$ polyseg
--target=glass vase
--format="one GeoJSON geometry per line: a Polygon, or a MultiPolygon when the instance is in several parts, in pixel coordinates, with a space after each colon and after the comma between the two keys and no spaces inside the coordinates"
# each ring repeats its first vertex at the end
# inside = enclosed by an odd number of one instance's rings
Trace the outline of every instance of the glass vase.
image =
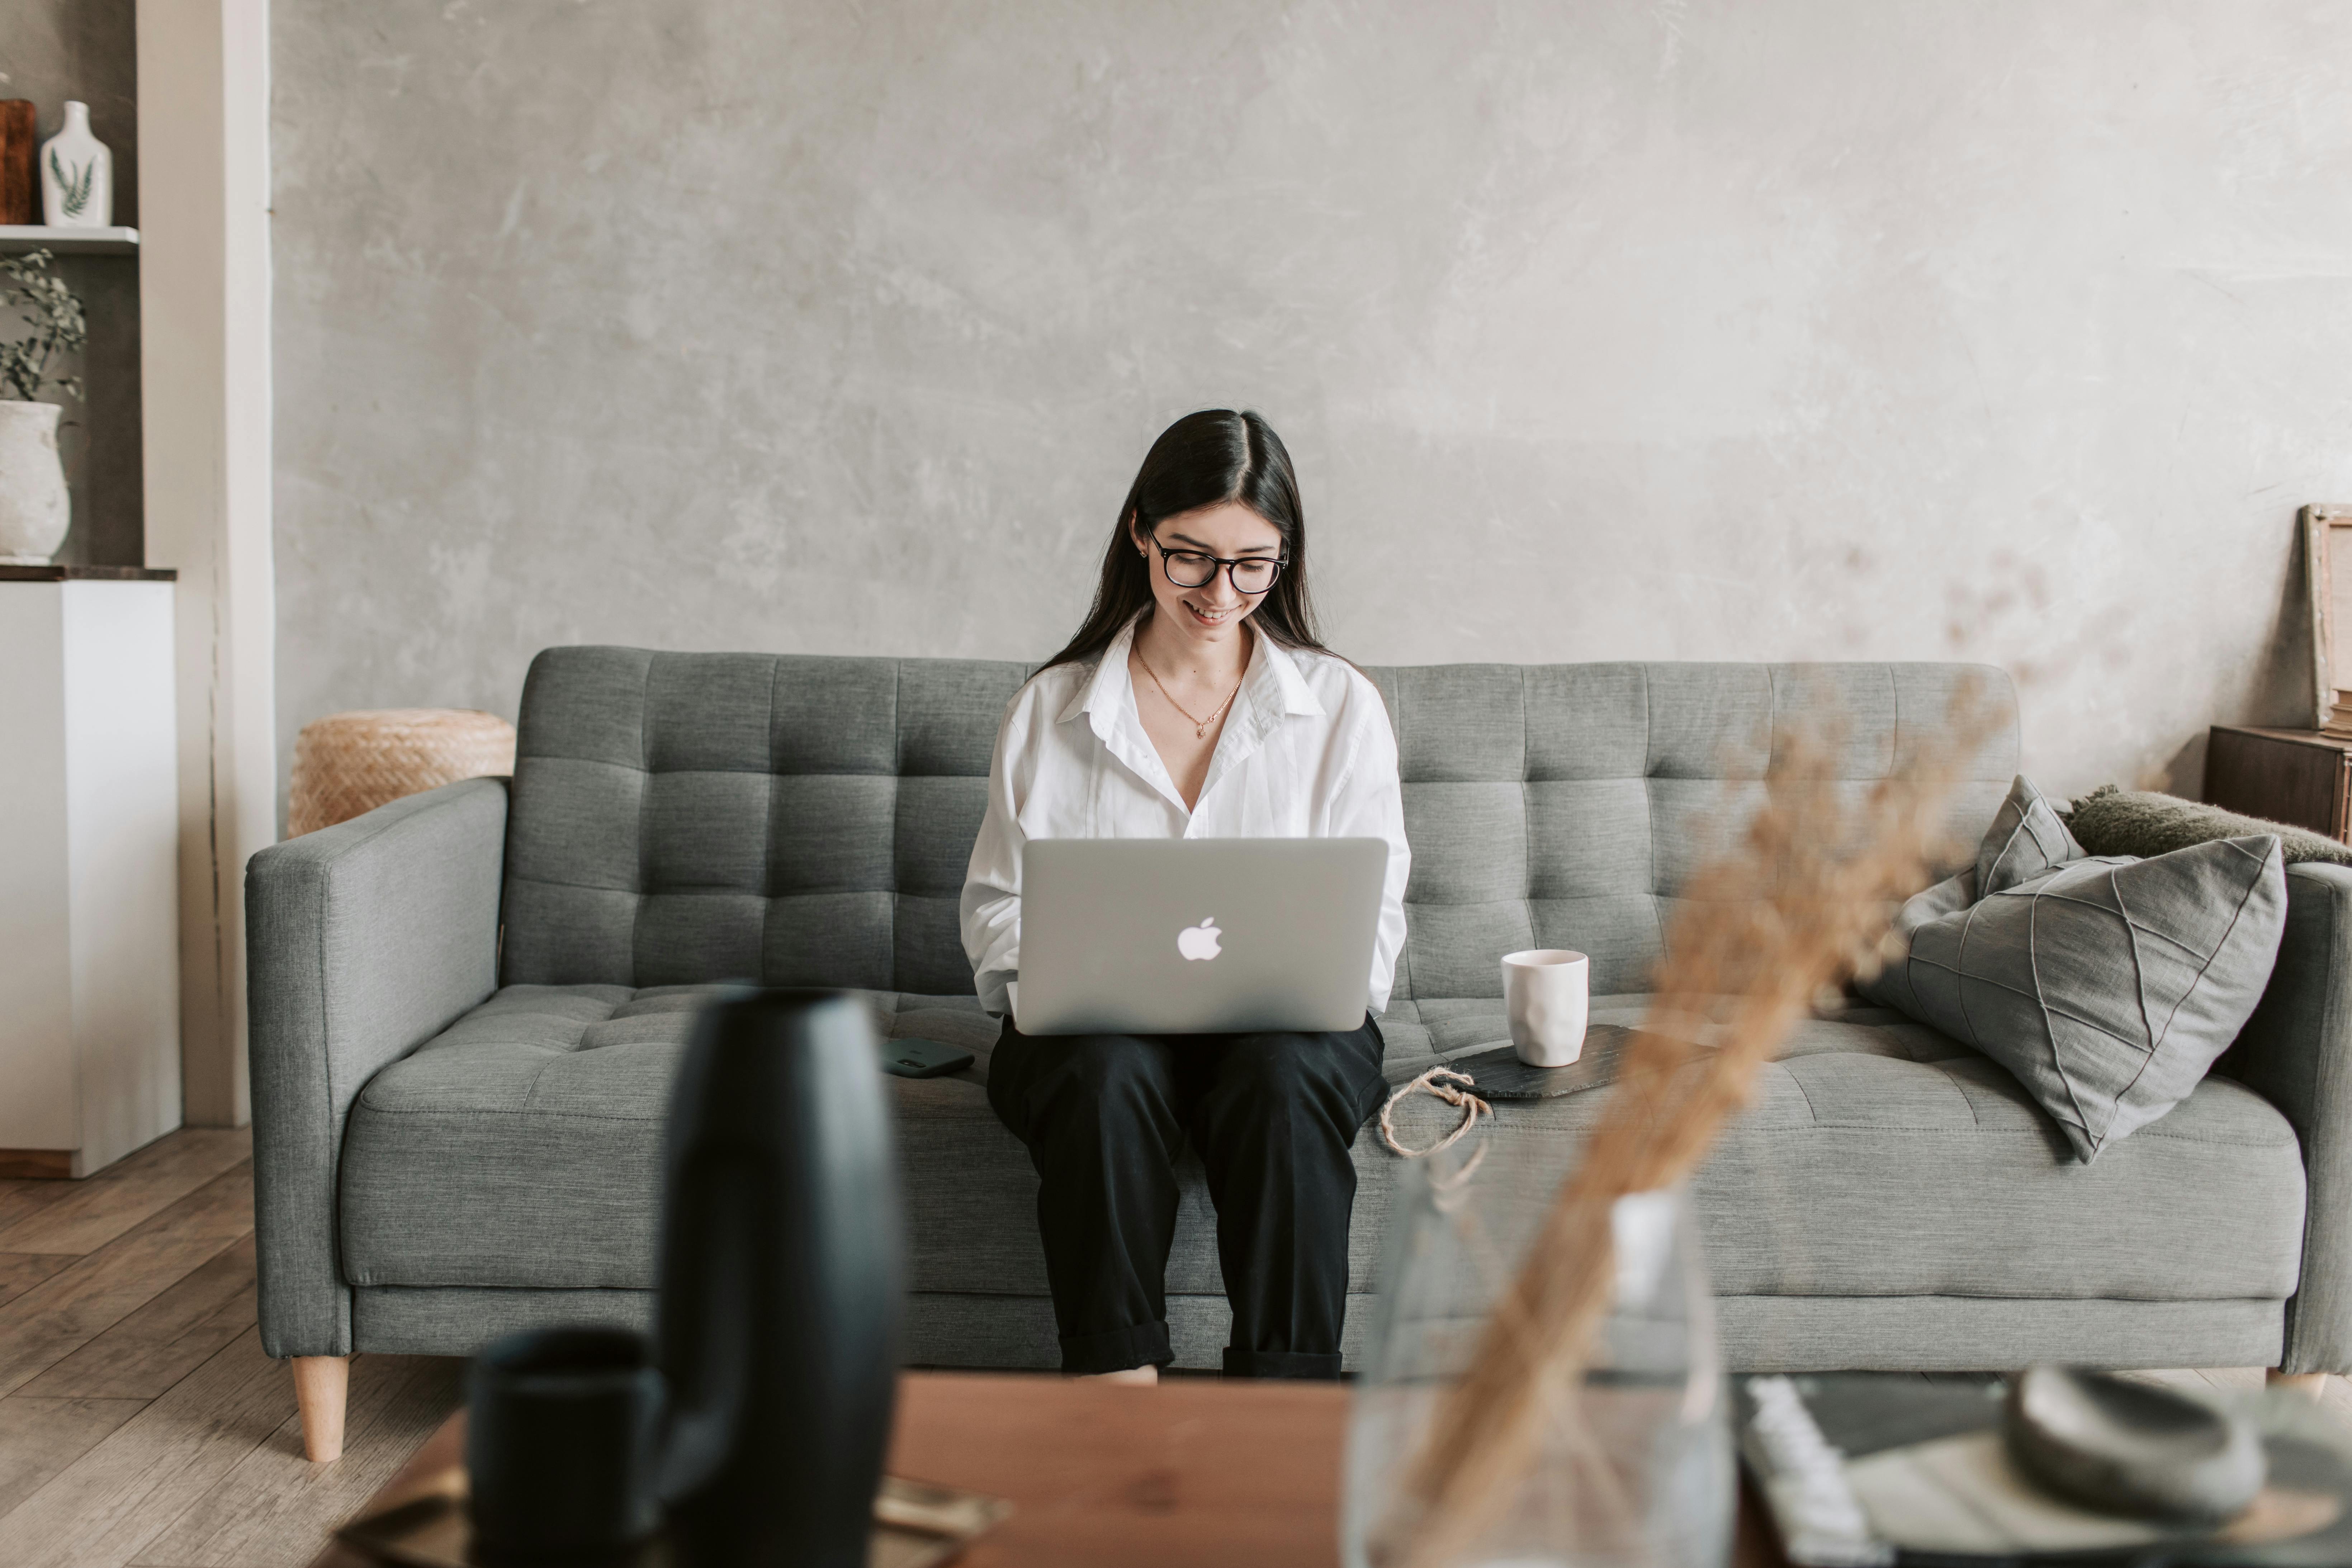
{"type": "Polygon", "coordinates": [[[1341,1523],[1344,1559],[1350,1568],[1532,1568],[1536,1565],[1717,1568],[1727,1561],[1736,1499],[1736,1478],[1712,1306],[1690,1208],[1681,1190],[1621,1198],[1612,1212],[1612,1282],[1588,1368],[1541,1394],[1531,1460],[1434,1559],[1406,1550],[1414,1513],[1409,1481],[1442,1400],[1470,1364],[1489,1311],[1520,1268],[1555,1194],[1551,1181],[1514,1180],[1500,1159],[1465,1164],[1450,1151],[1410,1163],[1402,1177],[1382,1263],[1378,1307],[1351,1412],[1341,1523]]]}

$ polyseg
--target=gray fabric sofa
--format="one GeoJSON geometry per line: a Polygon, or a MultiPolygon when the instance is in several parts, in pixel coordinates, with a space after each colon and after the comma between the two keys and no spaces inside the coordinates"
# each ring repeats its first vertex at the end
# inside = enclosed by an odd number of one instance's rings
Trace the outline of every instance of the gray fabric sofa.
{"type": "MultiPolygon", "coordinates": [[[[517,772],[415,796],[257,855],[247,877],[262,1338],[275,1356],[470,1351],[503,1330],[563,1320],[649,1320],[660,1123],[691,1010],[709,985],[731,978],[864,989],[888,1029],[974,1048],[980,1067],[941,1080],[893,1080],[912,1236],[911,1362],[961,1367],[1053,1367],[1057,1358],[1025,1154],[984,1103],[992,1024],[974,1003],[954,911],[1000,711],[1028,669],[1012,663],[667,654],[581,647],[541,654],[524,688],[517,772]]],[[[1728,1358],[1738,1368],[1990,1368],[2045,1357],[2122,1365],[2283,1365],[2293,1373],[2352,1369],[2352,1312],[2342,1200],[2352,1162],[2352,870],[2294,867],[2289,931],[2266,1002],[2229,1058],[2177,1110],[2084,1165],[2003,1069],[1927,1028],[1859,1004],[1805,1024],[1695,1185],[1728,1358]]],[[[2000,673],[1950,665],[1611,665],[1374,668],[1398,732],[1412,864],[1409,939],[1385,1032],[1391,1080],[1504,1039],[1497,957],[1536,944],[1591,953],[1597,1020],[1632,1022],[1679,890],[1709,842],[1704,824],[1744,797],[1792,715],[1831,702],[1846,713],[1845,772],[1858,790],[1940,722],[1957,681],[1988,682],[2005,721],[1969,772],[1954,826],[1973,844],[2017,769],[2014,700],[2000,673]]],[[[1210,1212],[1195,1170],[1168,1275],[1180,1365],[1216,1366],[1225,1327],[1210,1212]]],[[[1505,1107],[1488,1135],[1520,1180],[1552,1180],[1569,1165],[1598,1096],[1505,1107]]],[[[1349,1346],[1358,1345],[1397,1163],[1370,1129],[1359,1139],[1349,1346]]]]}

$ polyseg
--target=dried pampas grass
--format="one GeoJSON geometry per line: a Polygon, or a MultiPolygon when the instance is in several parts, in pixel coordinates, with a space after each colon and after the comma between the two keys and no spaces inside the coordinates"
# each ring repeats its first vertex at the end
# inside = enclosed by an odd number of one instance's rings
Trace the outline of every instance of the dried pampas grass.
{"type": "Polygon", "coordinates": [[[1725,1121],[1748,1100],[1758,1073],[1817,998],[1852,975],[1875,973],[1895,907],[1927,883],[1949,849],[1941,823],[1957,772],[1989,733],[1990,720],[1973,689],[1958,695],[1939,737],[1869,786],[1839,778],[1839,733],[1828,727],[1783,735],[1762,781],[1762,800],[1735,845],[1695,876],[1670,926],[1647,1017],[1631,1044],[1578,1168],[1561,1187],[1520,1269],[1488,1318],[1468,1371],[1440,1403],[1384,1528],[1382,1560],[1427,1568],[1452,1562],[1472,1544],[1488,1516],[1525,1479],[1544,1422],[1578,1396],[1612,1279],[1611,1214],[1620,1196],[1673,1186],[1697,1167],[1725,1121]]]}

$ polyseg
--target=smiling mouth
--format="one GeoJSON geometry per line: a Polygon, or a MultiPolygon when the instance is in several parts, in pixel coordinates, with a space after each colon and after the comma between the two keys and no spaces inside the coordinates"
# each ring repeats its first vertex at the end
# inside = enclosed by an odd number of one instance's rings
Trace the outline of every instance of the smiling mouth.
{"type": "Polygon", "coordinates": [[[1222,625],[1233,619],[1239,614],[1241,606],[1234,606],[1223,610],[1212,612],[1188,599],[1182,602],[1187,609],[1192,613],[1196,618],[1207,625],[1222,625]]]}

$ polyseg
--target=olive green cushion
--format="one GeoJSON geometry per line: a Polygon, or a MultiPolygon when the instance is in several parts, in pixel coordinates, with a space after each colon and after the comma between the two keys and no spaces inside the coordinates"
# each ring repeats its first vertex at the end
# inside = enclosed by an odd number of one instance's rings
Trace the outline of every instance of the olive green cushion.
{"type": "Polygon", "coordinates": [[[2352,845],[2297,827],[2230,812],[2215,806],[2160,793],[2124,791],[2112,784],[2098,787],[2061,816],[2088,854],[2152,857],[2205,842],[2266,834],[2278,837],[2285,864],[2317,862],[2352,865],[2352,845]]]}

